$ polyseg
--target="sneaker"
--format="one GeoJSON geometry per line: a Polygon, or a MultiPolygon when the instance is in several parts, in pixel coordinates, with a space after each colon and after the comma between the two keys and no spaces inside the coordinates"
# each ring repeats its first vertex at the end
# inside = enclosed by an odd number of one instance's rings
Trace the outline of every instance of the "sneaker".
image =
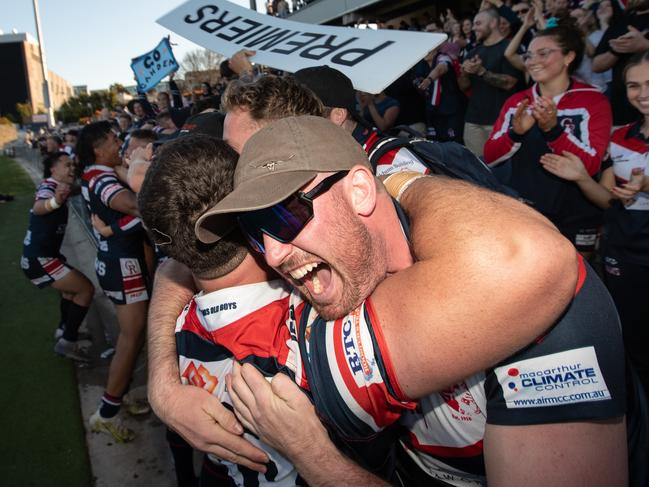
{"type": "Polygon", "coordinates": [[[102,418],[98,409],[89,419],[89,424],[92,432],[99,433],[106,433],[112,436],[114,440],[120,443],[124,443],[132,441],[135,437],[134,431],[125,426],[118,415],[112,418],[102,418]]]}
{"type": "Polygon", "coordinates": [[[56,328],[54,336],[55,340],[59,340],[63,336],[64,330],[63,326],[60,326],[56,328]]]}
{"type": "Polygon", "coordinates": [[[130,415],[135,416],[147,414],[152,410],[148,402],[145,398],[138,398],[130,397],[127,393],[122,400],[122,405],[124,408],[130,415]]]}
{"type": "Polygon", "coordinates": [[[80,362],[85,363],[89,363],[90,359],[77,342],[71,342],[61,337],[56,343],[54,347],[54,352],[64,357],[80,362]]]}
{"type": "MultiPolygon", "coordinates": [[[[78,338],[77,342],[87,342],[89,343],[88,347],[92,345],[92,336],[90,333],[82,332],[78,332],[77,336],[78,338]]],[[[63,337],[64,327],[61,326],[56,328],[54,336],[56,341],[57,340],[63,337]]]]}

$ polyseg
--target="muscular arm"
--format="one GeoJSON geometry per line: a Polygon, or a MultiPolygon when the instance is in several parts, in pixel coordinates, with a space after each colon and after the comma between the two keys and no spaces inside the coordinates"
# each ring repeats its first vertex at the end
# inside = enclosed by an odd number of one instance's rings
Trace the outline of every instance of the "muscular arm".
{"type": "Polygon", "coordinates": [[[626,430],[623,417],[604,421],[518,426],[505,426],[487,425],[484,440],[484,453],[487,475],[490,484],[506,487],[517,487],[523,485],[530,487],[543,487],[547,486],[568,487],[582,485],[608,487],[627,485],[627,455],[626,430]]]}
{"type": "Polygon", "coordinates": [[[483,190],[463,182],[437,177],[427,177],[416,180],[402,196],[402,205],[411,218],[413,251],[418,261],[412,266],[389,277],[378,286],[372,296],[390,352],[398,381],[408,397],[421,397],[495,364],[532,341],[556,321],[574,294],[577,277],[577,259],[574,247],[540,214],[511,198],[483,190]],[[402,291],[416,288],[416,293],[402,291]]]}
{"type": "Polygon", "coordinates": [[[232,413],[225,408],[217,398],[203,389],[194,386],[181,384],[180,379],[174,334],[176,319],[184,306],[191,298],[194,292],[193,283],[190,272],[182,265],[170,259],[157,270],[149,312],[148,331],[149,374],[148,383],[148,394],[151,405],[160,419],[180,434],[193,446],[202,451],[212,453],[223,459],[258,470],[263,470],[263,464],[268,460],[265,453],[250,444],[240,436],[244,432],[232,413]]]}
{"type": "Polygon", "coordinates": [[[135,193],[130,190],[123,190],[114,196],[110,201],[109,205],[111,209],[115,210],[128,215],[135,216],[139,216],[139,212],[137,206],[137,199],[135,193]]]}

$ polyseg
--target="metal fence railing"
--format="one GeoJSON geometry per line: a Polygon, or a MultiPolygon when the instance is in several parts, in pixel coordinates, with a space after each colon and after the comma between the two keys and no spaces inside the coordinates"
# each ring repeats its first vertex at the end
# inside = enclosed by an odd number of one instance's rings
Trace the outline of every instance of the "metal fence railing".
{"type": "MultiPolygon", "coordinates": [[[[26,164],[31,172],[41,175],[43,172],[43,167],[42,163],[43,157],[39,149],[34,149],[23,142],[15,142],[5,147],[5,154],[9,148],[9,154],[13,157],[20,159],[26,164]]],[[[69,203],[68,207],[78,218],[81,223],[87,238],[96,248],[98,244],[94,234],[89,213],[86,205],[81,195],[77,194],[68,199],[69,203]]]]}

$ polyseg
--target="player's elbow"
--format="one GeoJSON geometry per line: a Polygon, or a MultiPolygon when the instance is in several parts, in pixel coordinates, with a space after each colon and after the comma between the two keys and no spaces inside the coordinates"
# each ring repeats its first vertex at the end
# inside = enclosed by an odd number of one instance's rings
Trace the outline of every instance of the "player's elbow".
{"type": "Polygon", "coordinates": [[[511,258],[512,263],[520,272],[516,277],[523,286],[528,286],[530,299],[543,304],[548,326],[560,315],[573,298],[578,276],[578,268],[577,253],[573,245],[554,228],[549,222],[530,229],[529,233],[519,236],[515,252],[511,258]]]}

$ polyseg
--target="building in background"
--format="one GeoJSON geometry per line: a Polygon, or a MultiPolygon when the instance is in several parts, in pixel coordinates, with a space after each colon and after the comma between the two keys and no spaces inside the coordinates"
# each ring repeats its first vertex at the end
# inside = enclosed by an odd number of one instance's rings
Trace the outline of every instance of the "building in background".
{"type": "Polygon", "coordinates": [[[90,92],[87,85],[75,85],[77,86],[73,86],[73,88],[74,96],[78,96],[82,94],[87,95],[91,94],[90,93],[90,92]]]}
{"type": "MultiPolygon", "coordinates": [[[[32,113],[45,113],[45,101],[43,87],[43,79],[38,42],[28,33],[0,34],[0,115],[10,114],[18,121],[21,117],[16,107],[17,103],[27,103],[31,108],[32,113]]],[[[50,90],[52,95],[52,105],[55,111],[75,93],[71,84],[50,70],[49,75],[50,90]]]]}

